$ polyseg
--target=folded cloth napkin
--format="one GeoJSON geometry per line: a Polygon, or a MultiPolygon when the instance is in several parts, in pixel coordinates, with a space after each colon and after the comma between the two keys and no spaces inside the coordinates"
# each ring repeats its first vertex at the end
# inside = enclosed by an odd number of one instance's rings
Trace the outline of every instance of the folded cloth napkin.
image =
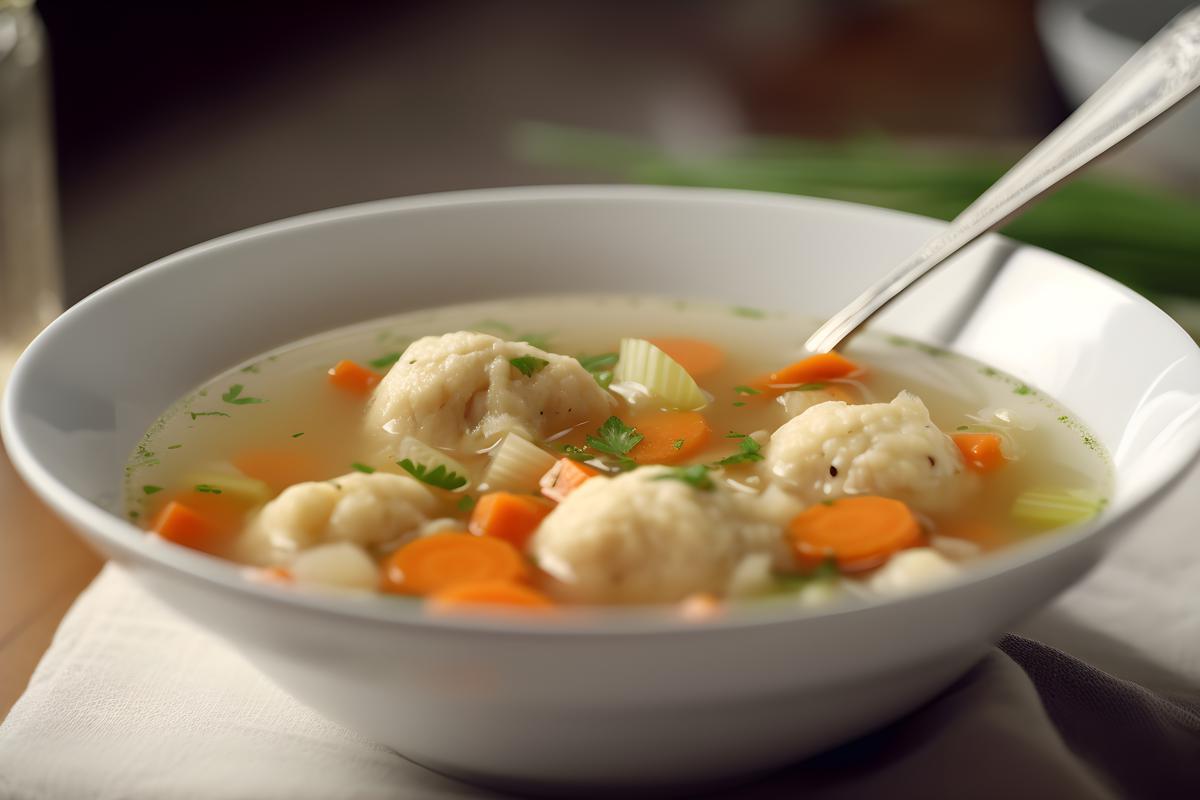
{"type": "MultiPolygon", "coordinates": [[[[1200,518],[1199,467],[1090,576],[1020,630],[1027,636],[1006,636],[982,662],[934,701],[880,732],[719,796],[745,798],[1067,797],[1073,798],[1200,797],[1200,540],[1193,521],[1200,518]]],[[[0,796],[3,800],[245,798],[399,798],[501,797],[431,772],[314,714],[278,689],[222,643],[159,605],[118,567],[109,566],[71,609],[23,696],[0,728],[0,796]]]]}

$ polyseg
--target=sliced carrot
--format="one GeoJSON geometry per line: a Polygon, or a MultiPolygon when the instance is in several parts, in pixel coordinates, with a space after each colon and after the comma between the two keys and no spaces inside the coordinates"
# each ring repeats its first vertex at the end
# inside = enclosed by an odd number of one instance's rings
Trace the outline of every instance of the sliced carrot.
{"type": "Polygon", "coordinates": [[[506,541],[458,532],[436,534],[418,539],[402,547],[389,556],[383,564],[382,587],[386,592],[424,595],[444,590],[458,584],[493,580],[511,582],[524,580],[530,572],[522,555],[506,541]]]}
{"type": "Polygon", "coordinates": [[[656,411],[636,415],[628,422],[644,438],[628,452],[638,464],[672,464],[687,460],[703,450],[711,437],[711,430],[704,416],[694,411],[656,411]]]}
{"type": "Polygon", "coordinates": [[[329,383],[341,389],[361,394],[366,394],[378,384],[382,378],[380,374],[366,368],[350,360],[341,360],[328,371],[329,383]]]}
{"type": "Polygon", "coordinates": [[[1003,466],[1007,461],[1002,450],[1002,442],[999,435],[992,433],[956,433],[951,437],[963,456],[968,467],[976,472],[983,473],[991,472],[1003,466]]]}
{"type": "Polygon", "coordinates": [[[434,612],[447,613],[491,607],[519,608],[523,610],[545,610],[553,607],[554,603],[544,594],[528,586],[515,582],[499,580],[492,580],[457,584],[433,593],[427,600],[429,609],[434,612]]]}
{"type": "Polygon", "coordinates": [[[477,536],[504,540],[516,548],[523,549],[542,520],[553,509],[549,503],[537,497],[506,492],[491,492],[481,496],[473,509],[468,526],[471,533],[477,536]]]}
{"type": "Polygon", "coordinates": [[[841,570],[850,571],[868,569],[883,563],[895,552],[921,544],[921,530],[917,519],[905,504],[897,500],[878,496],[854,496],[812,506],[793,519],[788,528],[794,553],[801,566],[814,567],[832,556],[841,570]]]}
{"type": "Polygon", "coordinates": [[[558,460],[554,466],[541,478],[539,484],[543,495],[552,500],[559,502],[589,479],[599,474],[598,469],[565,457],[558,460]]]}
{"type": "Polygon", "coordinates": [[[719,370],[725,364],[725,352],[718,346],[705,340],[679,337],[660,337],[647,340],[653,344],[682,366],[691,377],[698,380],[719,370]]]}
{"type": "Polygon", "coordinates": [[[860,366],[835,352],[830,352],[811,356],[755,380],[750,385],[766,393],[779,394],[795,386],[845,377],[860,370],[860,366]]]}
{"type": "Polygon", "coordinates": [[[301,444],[289,447],[250,449],[242,452],[232,459],[233,465],[246,476],[265,482],[274,492],[278,492],[296,483],[327,478],[328,474],[323,473],[317,460],[309,453],[303,450],[301,444]]]}
{"type": "Polygon", "coordinates": [[[211,545],[211,540],[218,528],[202,514],[178,501],[169,501],[154,519],[152,529],[163,538],[180,545],[199,550],[207,550],[211,545]]]}

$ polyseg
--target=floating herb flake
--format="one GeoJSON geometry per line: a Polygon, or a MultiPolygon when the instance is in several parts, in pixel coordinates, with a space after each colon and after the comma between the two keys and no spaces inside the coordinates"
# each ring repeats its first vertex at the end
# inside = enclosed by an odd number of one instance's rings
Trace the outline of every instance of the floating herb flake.
{"type": "Polygon", "coordinates": [[[525,376],[530,378],[535,373],[548,366],[549,361],[538,357],[528,355],[509,359],[509,363],[525,376]]]}
{"type": "Polygon", "coordinates": [[[472,510],[476,504],[476,498],[470,495],[464,495],[456,504],[457,509],[462,512],[468,512],[472,510]]]}
{"type": "Polygon", "coordinates": [[[201,412],[188,412],[192,420],[195,421],[198,417],[215,416],[229,417],[230,416],[227,412],[217,411],[205,411],[201,412]]]}
{"type": "Polygon", "coordinates": [[[151,495],[158,492],[163,490],[164,487],[153,485],[144,485],[142,489],[145,495],[151,495]]]}
{"type": "Polygon", "coordinates": [[[732,403],[732,406],[737,407],[741,407],[747,405],[747,403],[743,401],[737,401],[732,403]]]}
{"type": "Polygon", "coordinates": [[[617,363],[619,356],[615,351],[592,356],[577,356],[576,360],[591,374],[602,388],[608,388],[613,378],[613,369],[617,363]]]}
{"type": "Polygon", "coordinates": [[[171,450],[178,449],[182,448],[183,444],[171,444],[173,445],[169,445],[166,449],[171,450]]]}
{"type": "Polygon", "coordinates": [[[734,391],[736,394],[749,396],[761,394],[761,390],[745,385],[739,385],[734,387],[734,391]]]}
{"type": "Polygon", "coordinates": [[[673,441],[672,444],[672,448],[676,450],[680,450],[685,442],[685,440],[681,438],[673,441]]]}
{"type": "Polygon", "coordinates": [[[222,400],[227,403],[237,405],[258,404],[266,402],[264,399],[255,397],[245,396],[241,394],[244,389],[243,384],[233,384],[222,396],[222,400]]]}
{"type": "Polygon", "coordinates": [[[739,441],[739,452],[721,459],[715,463],[720,466],[729,466],[738,464],[756,462],[765,459],[761,452],[761,447],[757,441],[749,436],[744,436],[739,441]]]}
{"type": "Polygon", "coordinates": [[[610,416],[600,427],[597,431],[597,435],[585,437],[587,445],[596,451],[620,458],[625,457],[631,449],[643,440],[643,435],[637,432],[635,428],[628,426],[615,416],[610,416]]]}
{"type": "Polygon", "coordinates": [[[301,432],[292,433],[291,438],[296,439],[294,438],[299,438],[305,435],[305,432],[301,431],[301,432]]]}
{"type": "Polygon", "coordinates": [[[367,362],[371,367],[381,370],[388,369],[402,358],[402,352],[392,352],[385,355],[372,359],[367,362]]]}
{"type": "Polygon", "coordinates": [[[452,491],[468,484],[468,478],[447,470],[445,464],[440,464],[431,470],[424,464],[416,464],[410,459],[406,458],[396,463],[416,479],[436,487],[452,491]]]}
{"type": "Polygon", "coordinates": [[[1023,396],[1032,394],[1033,390],[1028,386],[1024,384],[1020,384],[1013,389],[1013,393],[1019,395],[1023,396]]]}
{"type": "Polygon", "coordinates": [[[683,482],[701,491],[712,491],[715,485],[708,473],[708,468],[703,465],[691,465],[683,467],[672,467],[662,474],[654,476],[651,480],[675,480],[683,482]]]}
{"type": "Polygon", "coordinates": [[[371,474],[375,472],[375,468],[360,462],[353,462],[350,467],[356,471],[366,474],[371,474]]]}
{"type": "Polygon", "coordinates": [[[196,492],[211,494],[221,494],[223,490],[221,488],[208,484],[197,484],[194,488],[196,492]]]}
{"type": "Polygon", "coordinates": [[[757,308],[736,306],[729,309],[736,316],[751,319],[766,319],[767,313],[757,308]]]}

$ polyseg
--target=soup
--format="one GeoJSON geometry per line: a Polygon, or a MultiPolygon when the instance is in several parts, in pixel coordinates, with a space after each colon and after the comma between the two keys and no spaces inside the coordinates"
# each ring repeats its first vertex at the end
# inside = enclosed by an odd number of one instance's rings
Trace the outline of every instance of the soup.
{"type": "Polygon", "coordinates": [[[148,431],[125,468],[126,513],[156,536],[242,564],[250,580],[423,599],[431,610],[676,603],[688,614],[704,616],[732,603],[785,595],[808,607],[856,594],[891,595],[941,582],[991,551],[1091,518],[1103,505],[1112,480],[1107,454],[1076,418],[1037,390],[985,365],[905,339],[865,334],[843,355],[806,356],[800,346],[811,322],[753,309],[638,297],[571,296],[477,303],[403,315],[315,337],[242,364],[212,380],[168,410],[148,431]]]}

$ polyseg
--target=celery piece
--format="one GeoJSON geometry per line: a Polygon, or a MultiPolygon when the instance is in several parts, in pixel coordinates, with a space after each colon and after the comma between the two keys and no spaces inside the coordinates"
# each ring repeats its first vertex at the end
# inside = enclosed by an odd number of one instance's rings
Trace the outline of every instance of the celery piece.
{"type": "Polygon", "coordinates": [[[672,408],[680,410],[693,410],[701,408],[707,404],[707,399],[696,382],[681,365],[656,346],[644,339],[622,339],[620,343],[619,358],[614,375],[615,381],[636,383],[645,387],[651,395],[659,398],[672,408]]]}

